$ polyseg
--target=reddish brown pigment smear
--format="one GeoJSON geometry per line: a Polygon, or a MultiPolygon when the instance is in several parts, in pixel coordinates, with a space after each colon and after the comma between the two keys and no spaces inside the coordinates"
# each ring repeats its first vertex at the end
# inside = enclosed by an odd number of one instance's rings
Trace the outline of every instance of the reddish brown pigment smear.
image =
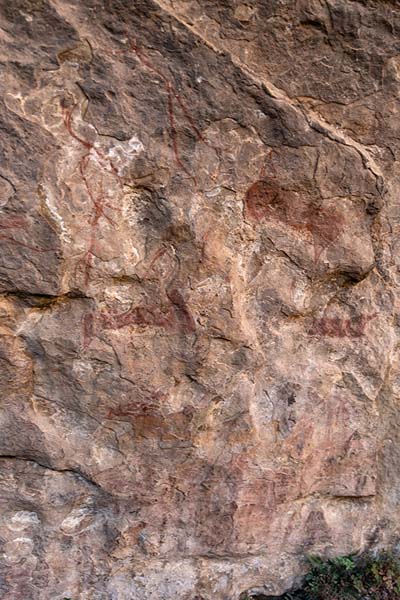
{"type": "Polygon", "coordinates": [[[83,347],[86,348],[89,346],[92,339],[94,335],[94,322],[95,318],[93,313],[89,313],[84,316],[83,321],[83,347]]]}
{"type": "Polygon", "coordinates": [[[177,321],[180,325],[184,333],[189,333],[195,331],[196,328],[194,320],[185,302],[183,297],[178,289],[173,289],[166,293],[168,297],[174,308],[176,316],[177,321]]]}
{"type": "Polygon", "coordinates": [[[3,239],[18,246],[22,247],[35,252],[41,253],[53,251],[51,252],[54,252],[58,250],[55,248],[46,248],[48,249],[33,246],[17,240],[11,236],[0,234],[0,239],[3,239]]]}
{"type": "Polygon", "coordinates": [[[276,170],[274,165],[273,158],[274,155],[278,156],[277,151],[272,148],[270,148],[266,156],[263,164],[260,170],[259,176],[259,180],[265,180],[267,176],[266,172],[267,170],[267,163],[269,163],[269,169],[272,173],[271,177],[276,180],[276,170]]]}
{"type": "Polygon", "coordinates": [[[306,197],[302,198],[300,194],[280,187],[275,179],[271,177],[258,180],[250,186],[245,195],[244,210],[246,219],[254,223],[266,221],[276,221],[284,224],[296,230],[310,233],[314,241],[315,258],[316,262],[324,250],[336,241],[343,229],[344,223],[343,217],[334,206],[320,207],[306,197]]]}
{"type": "Polygon", "coordinates": [[[178,440],[183,441],[189,439],[190,433],[189,427],[193,416],[193,411],[188,407],[179,412],[164,415],[153,403],[147,404],[144,402],[133,402],[124,406],[120,405],[110,409],[107,415],[108,419],[124,420],[132,423],[136,436],[147,438],[154,438],[166,441],[178,440]]]}
{"type": "MultiPolygon", "coordinates": [[[[0,218],[0,230],[12,231],[13,230],[27,230],[29,226],[26,218],[22,215],[5,215],[0,218]]],[[[47,252],[56,252],[58,248],[45,248],[34,246],[30,244],[18,240],[10,234],[6,233],[0,233],[0,239],[3,239],[11,243],[34,252],[42,253],[47,252]]]]}
{"type": "Polygon", "coordinates": [[[376,313],[370,314],[372,315],[365,314],[352,318],[330,317],[323,317],[314,321],[308,332],[311,335],[321,335],[330,337],[351,338],[361,337],[365,332],[366,327],[369,321],[376,317],[376,313]]]}
{"type": "Polygon", "coordinates": [[[3,215],[0,220],[0,229],[24,229],[27,227],[27,223],[26,218],[22,215],[3,215]]]}

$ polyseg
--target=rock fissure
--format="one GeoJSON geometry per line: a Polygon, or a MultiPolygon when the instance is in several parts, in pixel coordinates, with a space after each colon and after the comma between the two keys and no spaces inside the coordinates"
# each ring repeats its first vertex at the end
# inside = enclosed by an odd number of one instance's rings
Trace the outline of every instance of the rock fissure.
{"type": "Polygon", "coordinates": [[[42,469],[58,473],[63,473],[70,474],[83,480],[87,484],[92,487],[95,488],[103,494],[107,494],[108,493],[99,486],[95,481],[90,478],[80,470],[69,468],[57,468],[49,464],[40,461],[35,458],[22,456],[18,455],[10,455],[0,454],[0,460],[11,460],[22,461],[38,466],[42,469]]]}
{"type": "Polygon", "coordinates": [[[164,2],[157,0],[153,1],[168,14],[191,32],[217,54],[228,54],[233,64],[241,69],[244,73],[249,78],[260,87],[264,88],[267,93],[272,97],[285,103],[296,110],[300,110],[310,127],[320,133],[328,137],[333,141],[355,149],[362,159],[364,164],[376,178],[381,192],[384,179],[381,170],[369,154],[368,150],[351,138],[345,135],[343,132],[333,128],[329,123],[322,121],[313,114],[307,111],[298,99],[294,100],[271,82],[259,77],[246,65],[240,61],[231,53],[222,48],[217,47],[214,43],[209,40],[194,26],[185,21],[164,2]]]}

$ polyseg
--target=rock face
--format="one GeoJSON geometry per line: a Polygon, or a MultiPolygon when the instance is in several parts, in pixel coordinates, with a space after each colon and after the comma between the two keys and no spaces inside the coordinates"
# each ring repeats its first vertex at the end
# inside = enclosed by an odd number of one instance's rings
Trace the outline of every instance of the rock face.
{"type": "Polygon", "coordinates": [[[388,0],[92,0],[0,0],[2,95],[0,113],[0,379],[1,385],[0,488],[0,597],[6,600],[237,600],[245,590],[275,596],[290,588],[304,572],[305,554],[335,555],[396,544],[399,534],[400,471],[399,354],[400,138],[400,10],[388,0]]]}

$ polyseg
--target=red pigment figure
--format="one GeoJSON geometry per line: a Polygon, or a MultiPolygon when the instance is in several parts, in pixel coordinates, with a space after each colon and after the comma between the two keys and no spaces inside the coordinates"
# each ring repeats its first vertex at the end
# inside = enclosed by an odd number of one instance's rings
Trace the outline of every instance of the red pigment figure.
{"type": "MultiPolygon", "coordinates": [[[[84,284],[88,285],[90,277],[90,272],[93,266],[93,260],[96,241],[96,236],[98,223],[101,217],[105,218],[110,224],[115,225],[113,219],[105,212],[107,208],[115,211],[120,210],[111,204],[104,192],[104,181],[105,173],[109,173],[121,188],[122,182],[117,169],[110,159],[90,142],[77,134],[73,127],[73,114],[77,106],[76,104],[70,109],[66,108],[62,103],[63,116],[65,128],[73,139],[80,143],[86,152],[80,159],[78,165],[79,174],[85,188],[87,195],[93,206],[93,215],[89,221],[90,231],[90,236],[89,247],[83,258],[84,266],[84,284]],[[93,156],[101,168],[97,180],[93,181],[93,175],[90,174],[90,167],[93,162],[93,156]],[[100,188],[96,191],[96,187],[100,188]]],[[[98,171],[97,163],[96,166],[96,171],[98,171]]]]}
{"type": "Polygon", "coordinates": [[[170,307],[164,307],[160,305],[146,305],[142,306],[138,306],[122,313],[106,313],[104,312],[100,314],[100,324],[105,329],[119,329],[131,325],[154,326],[159,327],[170,328],[173,324],[173,315],[170,307]]]}
{"type": "Polygon", "coordinates": [[[103,330],[117,330],[132,325],[147,327],[161,327],[165,330],[170,332],[193,333],[196,328],[195,322],[181,294],[177,289],[172,289],[167,295],[170,304],[158,304],[140,305],[120,313],[103,311],[96,316],[89,312],[83,319],[83,347],[87,349],[95,333],[96,326],[98,326],[103,330]]]}
{"type": "Polygon", "coordinates": [[[89,313],[84,316],[83,321],[83,347],[86,348],[89,346],[94,334],[94,317],[93,313],[89,313]]]}
{"type": "MultiPolygon", "coordinates": [[[[83,342],[84,348],[88,346],[94,334],[95,325],[98,321],[104,329],[117,329],[130,325],[155,326],[173,330],[177,325],[184,332],[189,333],[195,331],[195,322],[179,290],[173,289],[167,295],[170,302],[169,306],[157,305],[139,306],[121,314],[109,313],[103,313],[96,319],[93,314],[85,315],[83,322],[83,342]]],[[[95,153],[100,164],[108,171],[112,170],[119,183],[120,179],[117,170],[110,159],[97,149],[92,143],[78,135],[73,128],[73,115],[76,105],[69,110],[63,106],[64,122],[66,128],[71,137],[80,143],[87,152],[82,157],[79,162],[79,172],[88,196],[94,207],[94,213],[90,221],[91,232],[89,248],[84,257],[85,269],[85,285],[88,284],[93,261],[97,225],[102,216],[114,225],[113,221],[105,212],[106,207],[116,210],[105,198],[103,190],[103,176],[100,185],[100,194],[96,195],[88,173],[88,169],[90,165],[91,153],[95,153]]],[[[204,144],[209,146],[196,124],[180,94],[170,80],[159,71],[144,54],[142,50],[132,41],[128,49],[114,52],[118,54],[133,50],[139,60],[147,69],[160,78],[164,85],[167,95],[168,103],[169,132],[176,165],[197,185],[195,176],[191,174],[183,163],[180,154],[178,136],[175,123],[176,119],[176,103],[180,108],[196,138],[204,144]]],[[[152,269],[155,263],[167,250],[162,247],[155,255],[152,260],[149,268],[152,269]]]]}
{"type": "Polygon", "coordinates": [[[159,413],[158,404],[154,403],[154,399],[159,403],[166,400],[166,394],[156,391],[154,395],[141,401],[132,401],[125,405],[118,404],[115,408],[110,408],[106,417],[109,419],[122,416],[131,418],[143,415],[154,415],[159,413]]]}
{"type": "Polygon", "coordinates": [[[339,236],[343,228],[344,223],[343,218],[335,207],[322,208],[311,202],[302,200],[293,190],[286,190],[279,186],[273,177],[257,180],[247,191],[245,197],[245,216],[250,220],[257,223],[261,221],[275,220],[301,232],[307,232],[312,235],[314,246],[314,259],[316,263],[323,251],[329,247],[339,236]]]}
{"type": "Polygon", "coordinates": [[[361,337],[365,332],[366,324],[377,316],[375,312],[372,314],[363,314],[352,319],[351,318],[333,317],[323,317],[314,321],[308,332],[311,335],[322,335],[330,337],[350,338],[355,337],[361,337]]]}
{"type": "Polygon", "coordinates": [[[162,327],[167,330],[174,330],[177,326],[181,328],[186,332],[194,331],[195,326],[194,321],[181,295],[177,290],[173,290],[168,296],[171,304],[159,305],[153,304],[137,306],[122,313],[110,312],[104,312],[100,313],[98,319],[99,323],[103,329],[119,329],[131,325],[162,327]]]}
{"type": "Polygon", "coordinates": [[[128,49],[114,52],[120,54],[129,51],[133,51],[136,55],[139,61],[150,71],[161,79],[164,85],[168,97],[167,104],[167,109],[169,121],[169,132],[176,165],[197,185],[196,177],[191,174],[183,163],[180,154],[178,138],[178,134],[175,123],[176,119],[176,112],[175,101],[181,110],[197,140],[208,146],[211,146],[201,133],[181,96],[171,81],[157,69],[145,55],[141,49],[132,41],[128,49]]]}
{"type": "MultiPolygon", "coordinates": [[[[317,203],[301,197],[300,193],[281,187],[277,181],[275,168],[271,159],[272,175],[266,176],[266,162],[262,167],[259,179],[249,187],[245,195],[244,208],[245,217],[256,223],[271,220],[275,220],[301,232],[308,232],[312,236],[314,248],[314,262],[317,263],[323,251],[333,244],[340,235],[344,226],[344,218],[334,206],[320,207],[317,203]]],[[[275,150],[271,149],[268,154],[270,160],[275,150]]]]}

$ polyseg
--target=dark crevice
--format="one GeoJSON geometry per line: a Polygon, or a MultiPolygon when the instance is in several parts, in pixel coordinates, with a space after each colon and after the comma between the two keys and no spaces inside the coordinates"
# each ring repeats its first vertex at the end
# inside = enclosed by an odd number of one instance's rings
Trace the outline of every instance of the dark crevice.
{"type": "Polygon", "coordinates": [[[376,495],[377,494],[370,494],[366,495],[335,495],[329,496],[329,499],[334,501],[353,502],[369,502],[375,499],[376,495]]]}
{"type": "Polygon", "coordinates": [[[84,300],[92,300],[92,298],[80,292],[75,292],[71,291],[64,294],[57,295],[57,294],[36,293],[19,290],[7,291],[0,293],[0,297],[10,298],[14,298],[22,301],[30,306],[48,306],[62,301],[79,299],[84,300]]]}
{"type": "Polygon", "coordinates": [[[17,192],[17,189],[13,182],[7,177],[5,175],[1,174],[0,173],[0,178],[7,182],[11,187],[13,190],[14,194],[18,193],[17,192]]]}
{"type": "Polygon", "coordinates": [[[0,459],[5,460],[18,460],[33,464],[40,467],[40,468],[54,472],[71,474],[78,478],[83,480],[84,482],[92,487],[95,487],[101,494],[105,494],[109,495],[109,492],[106,492],[100,485],[90,478],[85,474],[83,474],[81,470],[77,469],[65,468],[67,469],[56,468],[52,466],[48,463],[41,462],[35,458],[28,458],[23,456],[13,455],[0,455],[0,459]]]}
{"type": "Polygon", "coordinates": [[[266,595],[262,593],[256,592],[246,591],[248,592],[244,592],[240,595],[239,600],[287,600],[287,596],[286,594],[280,595],[266,595]]]}

